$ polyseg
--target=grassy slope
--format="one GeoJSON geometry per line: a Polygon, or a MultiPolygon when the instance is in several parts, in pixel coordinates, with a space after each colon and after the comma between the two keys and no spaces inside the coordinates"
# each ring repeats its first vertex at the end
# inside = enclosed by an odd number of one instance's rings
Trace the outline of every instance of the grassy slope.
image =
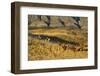
{"type": "Polygon", "coordinates": [[[28,51],[29,49],[28,53],[29,51],[28,56],[29,60],[40,60],[55,59],[66,59],[81,58],[87,58],[88,54],[87,53],[87,31],[85,30],[74,29],[66,28],[51,28],[47,29],[45,28],[41,28],[39,29],[29,30],[30,33],[38,35],[42,35],[53,36],[69,41],[74,42],[78,42],[79,44],[78,46],[69,44],[63,44],[53,43],[49,42],[49,39],[42,40],[40,39],[36,39],[29,36],[28,43],[28,51]]]}

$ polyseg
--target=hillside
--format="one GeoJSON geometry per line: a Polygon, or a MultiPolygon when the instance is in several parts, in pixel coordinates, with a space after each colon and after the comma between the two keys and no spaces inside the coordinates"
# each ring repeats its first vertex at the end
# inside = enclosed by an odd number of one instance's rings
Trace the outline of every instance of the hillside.
{"type": "Polygon", "coordinates": [[[43,60],[60,59],[77,59],[82,58],[80,59],[87,58],[88,56],[88,52],[87,33],[88,35],[87,30],[87,18],[85,17],[80,17],[80,23],[81,29],[79,28],[75,25],[74,26],[75,20],[71,17],[62,17],[52,16],[50,20],[50,24],[50,26],[49,26],[45,23],[48,22],[49,17],[48,18],[45,16],[41,16],[41,19],[38,18],[38,16],[30,15],[29,19],[31,19],[28,21],[32,20],[30,24],[29,22],[28,35],[28,60],[43,60]],[[63,21],[64,25],[59,21],[59,19],[63,21]]]}

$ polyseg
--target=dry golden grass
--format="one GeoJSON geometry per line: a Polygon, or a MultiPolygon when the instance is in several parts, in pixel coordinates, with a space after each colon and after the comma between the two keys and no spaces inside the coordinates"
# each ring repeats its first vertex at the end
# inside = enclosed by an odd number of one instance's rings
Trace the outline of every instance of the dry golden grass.
{"type": "Polygon", "coordinates": [[[85,30],[74,29],[60,28],[53,28],[55,29],[49,28],[50,29],[45,28],[41,28],[39,29],[29,30],[29,34],[30,33],[34,34],[39,35],[54,36],[60,38],[71,42],[75,42],[79,43],[79,45],[75,45],[62,43],[61,44],[50,42],[48,41],[50,40],[45,39],[45,40],[33,38],[29,36],[28,39],[28,60],[43,60],[58,59],[71,59],[75,58],[73,59],[78,58],[76,59],[83,58],[87,58],[88,56],[87,41],[87,31],[85,30]]]}

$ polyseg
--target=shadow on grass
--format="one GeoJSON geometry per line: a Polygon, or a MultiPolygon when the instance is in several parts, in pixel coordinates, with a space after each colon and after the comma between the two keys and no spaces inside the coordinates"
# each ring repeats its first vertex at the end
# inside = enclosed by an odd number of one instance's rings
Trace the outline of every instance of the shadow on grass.
{"type": "Polygon", "coordinates": [[[37,35],[29,33],[27,34],[33,38],[41,39],[42,40],[46,40],[46,38],[49,42],[56,43],[63,43],[68,44],[77,45],[78,47],[79,43],[70,41],[65,40],[54,36],[41,35],[37,35]]]}

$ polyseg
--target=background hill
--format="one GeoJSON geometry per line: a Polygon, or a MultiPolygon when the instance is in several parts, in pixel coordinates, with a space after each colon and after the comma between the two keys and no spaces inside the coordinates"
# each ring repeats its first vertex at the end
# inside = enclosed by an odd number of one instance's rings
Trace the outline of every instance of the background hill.
{"type": "MultiPolygon", "coordinates": [[[[75,19],[71,18],[73,17],[67,16],[50,16],[50,27],[62,27],[62,26],[74,28],[79,28],[73,23],[76,23],[75,19]],[[60,20],[64,22],[65,25],[63,25],[60,21],[60,20]]],[[[30,27],[47,27],[48,25],[44,22],[48,22],[48,20],[47,16],[41,15],[41,21],[38,16],[40,15],[28,15],[29,28],[30,27]]],[[[87,31],[88,27],[88,22],[87,17],[80,17],[80,22],[79,23],[82,29],[86,29],[87,31]]]]}

